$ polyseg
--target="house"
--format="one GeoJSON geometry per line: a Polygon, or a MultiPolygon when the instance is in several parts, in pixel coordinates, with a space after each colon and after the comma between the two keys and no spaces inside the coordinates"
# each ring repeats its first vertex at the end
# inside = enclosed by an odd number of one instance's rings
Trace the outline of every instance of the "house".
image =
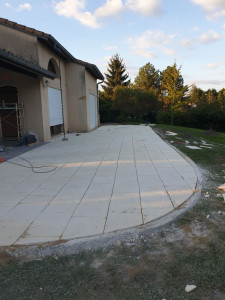
{"type": "Polygon", "coordinates": [[[87,132],[98,127],[99,122],[98,105],[98,87],[97,80],[104,80],[103,75],[95,65],[80,60],[74,57],[51,35],[13,22],[6,19],[0,18],[0,117],[1,115],[0,128],[1,134],[3,138],[11,138],[15,136],[19,138],[28,134],[31,130],[42,141],[49,141],[53,135],[70,130],[77,132],[87,132]]]}

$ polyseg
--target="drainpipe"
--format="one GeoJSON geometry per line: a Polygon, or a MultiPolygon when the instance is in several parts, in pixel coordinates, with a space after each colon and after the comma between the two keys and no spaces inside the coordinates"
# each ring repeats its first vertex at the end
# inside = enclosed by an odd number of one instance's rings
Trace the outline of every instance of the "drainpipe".
{"type": "Polygon", "coordinates": [[[63,97],[62,87],[61,72],[61,61],[60,57],[61,51],[56,45],[54,45],[55,49],[57,52],[59,56],[59,76],[60,82],[61,98],[62,111],[63,123],[63,136],[64,134],[62,141],[67,141],[68,139],[67,137],[66,139],[65,127],[64,112],[63,97]]]}
{"type": "Polygon", "coordinates": [[[99,100],[99,88],[98,87],[100,83],[101,85],[104,81],[104,79],[98,83],[97,84],[97,104],[98,118],[98,128],[100,125],[100,115],[99,100]]]}

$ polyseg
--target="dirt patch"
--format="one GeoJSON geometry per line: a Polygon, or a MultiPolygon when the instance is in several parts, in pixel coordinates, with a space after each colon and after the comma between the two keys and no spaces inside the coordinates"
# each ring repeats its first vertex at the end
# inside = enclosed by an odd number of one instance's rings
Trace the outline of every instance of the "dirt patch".
{"type": "Polygon", "coordinates": [[[195,137],[189,134],[184,132],[180,132],[180,137],[184,139],[191,139],[189,140],[195,139],[195,137]]]}
{"type": "Polygon", "coordinates": [[[213,130],[206,130],[203,132],[205,135],[212,136],[218,136],[216,137],[220,136],[220,133],[213,130]]]}
{"type": "MultiPolygon", "coordinates": [[[[0,251],[0,265],[4,266],[5,265],[6,265],[11,261],[13,260],[12,256],[6,252],[4,251],[0,251]]],[[[14,259],[15,261],[15,258],[14,259]]]]}
{"type": "Polygon", "coordinates": [[[95,259],[91,264],[91,267],[95,268],[93,269],[98,269],[102,266],[103,262],[99,259],[95,259]]]}

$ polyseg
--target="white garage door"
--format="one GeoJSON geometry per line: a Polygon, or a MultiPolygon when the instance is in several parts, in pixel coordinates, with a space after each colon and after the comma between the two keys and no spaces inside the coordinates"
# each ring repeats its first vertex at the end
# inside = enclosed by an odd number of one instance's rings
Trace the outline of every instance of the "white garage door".
{"type": "Polygon", "coordinates": [[[49,87],[48,88],[48,96],[49,112],[50,122],[50,126],[53,126],[63,124],[63,120],[62,103],[61,90],[56,89],[49,87]]]}
{"type": "Polygon", "coordinates": [[[89,102],[90,118],[90,129],[94,129],[96,126],[96,112],[95,97],[93,94],[89,94],[89,102]]]}

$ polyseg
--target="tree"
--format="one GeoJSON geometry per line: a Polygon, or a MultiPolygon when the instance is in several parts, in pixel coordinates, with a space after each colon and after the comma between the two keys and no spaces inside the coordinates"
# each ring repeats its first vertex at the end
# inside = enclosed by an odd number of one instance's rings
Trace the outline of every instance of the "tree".
{"type": "Polygon", "coordinates": [[[158,108],[158,101],[154,93],[141,90],[142,89],[129,87],[120,86],[115,89],[115,95],[114,108],[118,109],[123,114],[138,121],[139,121],[147,116],[151,114],[156,115],[158,108]]]}
{"type": "Polygon", "coordinates": [[[139,69],[139,72],[137,76],[134,81],[136,87],[140,88],[146,91],[151,91],[155,93],[155,94],[159,94],[160,90],[160,71],[155,69],[155,68],[152,64],[148,62],[148,63],[139,69]]]}
{"type": "Polygon", "coordinates": [[[102,87],[104,91],[107,95],[112,97],[114,92],[115,87],[120,86],[128,86],[130,82],[129,77],[129,76],[126,71],[126,67],[124,63],[122,58],[118,55],[120,54],[115,54],[110,60],[108,64],[107,73],[105,73],[106,80],[104,85],[102,87]]]}
{"type": "Polygon", "coordinates": [[[217,97],[218,93],[217,93],[216,89],[208,89],[206,93],[207,104],[208,103],[213,103],[217,101],[217,97]]]}
{"type": "Polygon", "coordinates": [[[181,74],[181,66],[178,68],[175,62],[172,66],[168,66],[162,73],[161,88],[163,94],[164,102],[165,106],[169,109],[170,115],[171,125],[173,125],[174,112],[181,109],[184,103],[184,96],[187,91],[188,91],[188,86],[184,84],[183,78],[181,74]]]}
{"type": "Polygon", "coordinates": [[[199,88],[195,85],[194,84],[190,90],[189,95],[189,97],[190,101],[188,101],[192,104],[193,104],[197,105],[201,103],[205,103],[206,102],[206,98],[205,93],[202,89],[199,88]]]}
{"type": "Polygon", "coordinates": [[[221,89],[218,94],[218,97],[217,98],[220,106],[220,110],[224,112],[225,112],[225,89],[221,89]]]}

